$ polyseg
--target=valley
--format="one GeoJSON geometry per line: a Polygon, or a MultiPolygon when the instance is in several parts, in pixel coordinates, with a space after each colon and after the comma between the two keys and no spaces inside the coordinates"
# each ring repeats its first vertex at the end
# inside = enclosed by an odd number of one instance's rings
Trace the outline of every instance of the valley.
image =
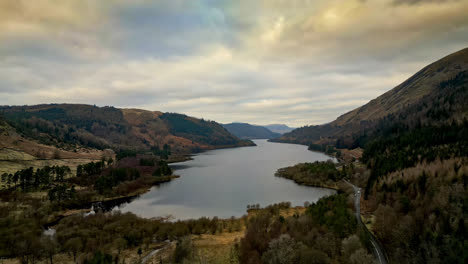
{"type": "Polygon", "coordinates": [[[245,123],[231,123],[229,124],[224,124],[223,126],[231,133],[239,138],[248,139],[269,139],[278,137],[282,134],[276,133],[272,131],[265,127],[261,126],[253,125],[245,123]]]}
{"type": "Polygon", "coordinates": [[[180,178],[176,180],[153,187],[150,191],[116,209],[124,213],[129,212],[146,218],[171,216],[173,220],[184,220],[205,217],[218,217],[222,219],[242,217],[246,212],[247,205],[257,204],[262,207],[285,201],[289,201],[293,207],[298,206],[303,206],[305,202],[313,203],[322,197],[334,194],[332,190],[299,186],[292,182],[278,178],[273,176],[277,169],[300,162],[311,161],[325,161],[332,158],[321,153],[308,151],[305,146],[286,144],[271,143],[264,140],[253,140],[257,147],[215,150],[194,155],[190,161],[170,164],[174,171],[180,178]]]}
{"type": "Polygon", "coordinates": [[[0,264],[394,264],[468,264],[468,15],[468,1],[379,0],[215,1],[141,1],[45,0],[23,1],[0,0],[0,264]]]}

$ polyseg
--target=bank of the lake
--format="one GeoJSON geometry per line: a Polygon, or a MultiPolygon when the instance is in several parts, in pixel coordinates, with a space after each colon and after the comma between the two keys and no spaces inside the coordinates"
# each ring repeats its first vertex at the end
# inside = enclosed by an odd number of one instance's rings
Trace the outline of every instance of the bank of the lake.
{"type": "Polygon", "coordinates": [[[333,158],[321,153],[309,151],[306,146],[293,144],[274,143],[263,140],[254,140],[256,147],[213,150],[193,155],[192,160],[180,163],[171,164],[176,174],[182,178],[166,183],[152,187],[150,191],[117,209],[123,212],[132,212],[140,216],[148,218],[171,215],[176,219],[190,219],[202,217],[215,217],[228,218],[232,216],[239,217],[245,214],[247,205],[256,204],[264,206],[289,200],[293,206],[302,205],[306,202],[316,202],[319,198],[336,193],[330,189],[301,186],[291,181],[274,176],[276,171],[280,168],[303,162],[325,161],[333,158]]]}

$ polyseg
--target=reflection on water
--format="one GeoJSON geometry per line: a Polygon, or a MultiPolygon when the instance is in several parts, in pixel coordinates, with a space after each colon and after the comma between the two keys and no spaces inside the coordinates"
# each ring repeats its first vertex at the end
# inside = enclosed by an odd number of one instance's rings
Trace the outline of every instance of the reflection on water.
{"type": "Polygon", "coordinates": [[[322,153],[308,151],[306,146],[290,144],[271,143],[264,140],[255,140],[257,146],[240,148],[215,150],[195,155],[192,160],[172,165],[176,172],[181,178],[154,187],[148,192],[129,202],[122,204],[118,209],[124,212],[131,212],[144,217],[159,217],[171,215],[176,219],[198,218],[204,216],[211,217],[215,216],[226,218],[233,216],[242,216],[246,211],[246,206],[250,204],[259,204],[263,206],[284,201],[288,201],[295,205],[303,205],[305,201],[314,202],[324,196],[334,194],[333,190],[319,188],[300,186],[291,181],[273,176],[277,169],[303,162],[324,161],[330,158],[322,153]]]}

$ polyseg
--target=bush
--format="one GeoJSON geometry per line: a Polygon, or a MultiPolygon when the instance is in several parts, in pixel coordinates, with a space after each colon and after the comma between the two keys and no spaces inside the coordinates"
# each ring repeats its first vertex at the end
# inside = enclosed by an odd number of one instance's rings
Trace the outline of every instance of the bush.
{"type": "Polygon", "coordinates": [[[153,172],[153,176],[168,176],[173,174],[172,169],[171,169],[166,161],[165,161],[162,160],[158,162],[158,166],[156,170],[153,172]]]}
{"type": "Polygon", "coordinates": [[[153,159],[142,159],[144,158],[140,159],[140,166],[155,166],[155,160],[153,159]]]}
{"type": "Polygon", "coordinates": [[[102,194],[109,191],[115,186],[122,182],[135,180],[139,178],[140,174],[138,170],[134,168],[113,168],[109,170],[108,175],[103,175],[98,178],[95,182],[94,187],[100,194],[102,194]]]}
{"type": "Polygon", "coordinates": [[[188,236],[180,239],[177,243],[176,248],[174,252],[173,258],[175,263],[183,263],[184,261],[192,259],[193,253],[193,245],[190,236],[188,236]]]}
{"type": "Polygon", "coordinates": [[[111,264],[113,263],[111,255],[97,251],[99,252],[96,252],[91,260],[85,260],[84,264],[111,264]]]}

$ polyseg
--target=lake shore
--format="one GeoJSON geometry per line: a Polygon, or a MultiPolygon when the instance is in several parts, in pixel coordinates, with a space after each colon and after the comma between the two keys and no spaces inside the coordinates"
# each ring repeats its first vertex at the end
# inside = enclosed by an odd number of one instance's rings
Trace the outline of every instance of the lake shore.
{"type": "Polygon", "coordinates": [[[277,169],[281,167],[312,160],[327,161],[329,157],[320,153],[308,151],[306,147],[300,145],[271,143],[264,140],[253,140],[257,147],[245,148],[221,149],[204,152],[191,156],[192,160],[180,163],[174,164],[175,173],[180,175],[183,179],[166,185],[162,188],[148,192],[121,208],[121,212],[131,212],[147,218],[169,215],[182,220],[204,217],[215,217],[228,218],[232,216],[239,217],[243,215],[248,204],[258,203],[263,206],[284,201],[291,201],[293,206],[302,205],[307,201],[314,202],[323,196],[331,195],[338,187],[334,186],[320,186],[320,188],[307,188],[288,181],[283,181],[274,176],[277,169]]]}
{"type": "Polygon", "coordinates": [[[95,199],[86,203],[82,208],[77,208],[65,209],[64,211],[60,211],[56,214],[51,215],[52,219],[47,220],[49,221],[43,227],[51,227],[56,224],[62,219],[66,217],[71,216],[78,214],[83,214],[88,213],[98,208],[93,209],[93,205],[100,204],[100,210],[107,211],[111,210],[114,207],[119,205],[123,203],[129,202],[135,198],[143,194],[148,192],[152,187],[160,184],[169,182],[174,179],[181,178],[177,175],[170,175],[172,176],[158,177],[152,177],[151,181],[146,185],[128,194],[110,197],[104,197],[101,199],[95,199]]]}

